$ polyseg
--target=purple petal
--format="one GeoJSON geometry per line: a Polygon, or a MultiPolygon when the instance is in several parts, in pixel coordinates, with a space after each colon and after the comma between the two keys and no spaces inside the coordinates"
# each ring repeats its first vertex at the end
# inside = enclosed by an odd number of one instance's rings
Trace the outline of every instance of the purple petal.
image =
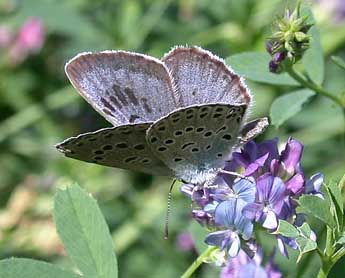
{"type": "Polygon", "coordinates": [[[234,198],[230,198],[229,200],[221,202],[216,208],[215,213],[215,223],[218,225],[228,227],[233,227],[235,222],[236,214],[236,205],[237,199],[234,198]]]}
{"type": "Polygon", "coordinates": [[[232,161],[236,164],[238,165],[246,168],[249,163],[251,162],[249,157],[246,154],[235,152],[232,155],[232,161]]]}
{"type": "Polygon", "coordinates": [[[203,208],[203,212],[204,211],[208,213],[213,213],[218,205],[219,203],[215,201],[213,202],[208,204],[203,208]]]}
{"type": "Polygon", "coordinates": [[[269,155],[269,153],[267,153],[257,159],[252,163],[249,164],[245,171],[244,175],[246,176],[250,176],[261,167],[263,167],[264,166],[267,159],[269,155]]]}
{"type": "Polygon", "coordinates": [[[276,215],[272,210],[268,210],[267,213],[264,214],[265,216],[264,222],[262,224],[263,227],[268,229],[272,229],[272,230],[277,228],[278,224],[278,220],[276,215]]]}
{"type": "Polygon", "coordinates": [[[279,213],[277,213],[279,219],[283,219],[287,220],[289,218],[295,213],[295,207],[291,205],[290,201],[289,199],[285,199],[279,213]]]}
{"type": "Polygon", "coordinates": [[[300,195],[302,192],[304,184],[304,176],[301,174],[296,174],[286,182],[286,189],[290,191],[296,195],[300,195]]]}
{"type": "Polygon", "coordinates": [[[203,226],[204,226],[212,222],[212,219],[211,215],[206,212],[202,210],[193,210],[192,212],[192,216],[197,222],[203,226]]]}
{"type": "Polygon", "coordinates": [[[278,248],[282,255],[286,257],[287,258],[289,258],[289,256],[287,248],[283,239],[281,236],[278,236],[277,238],[278,248]]]}
{"type": "Polygon", "coordinates": [[[265,154],[268,153],[269,155],[266,161],[266,165],[269,165],[272,159],[277,159],[279,158],[279,154],[277,145],[278,141],[278,138],[273,138],[275,139],[267,140],[259,144],[258,145],[258,151],[260,156],[265,154]]]}
{"type": "Polygon", "coordinates": [[[284,60],[286,55],[285,54],[284,52],[278,52],[274,54],[273,59],[274,61],[278,63],[284,60]]]}
{"type": "Polygon", "coordinates": [[[242,267],[239,273],[238,278],[269,278],[265,270],[260,266],[256,265],[253,263],[249,263],[242,267]]]}
{"type": "Polygon", "coordinates": [[[245,176],[251,176],[260,168],[260,164],[259,166],[258,164],[254,162],[255,163],[250,163],[243,174],[245,176]]]}
{"type": "Polygon", "coordinates": [[[270,172],[271,172],[273,176],[277,176],[280,177],[285,178],[287,172],[286,171],[285,166],[282,162],[277,159],[273,159],[271,162],[270,167],[270,172]]]}
{"type": "Polygon", "coordinates": [[[252,236],[253,229],[253,225],[251,221],[242,214],[243,209],[247,203],[244,201],[240,199],[237,199],[236,206],[236,216],[235,221],[234,223],[236,228],[241,232],[244,239],[247,240],[252,236]]]}
{"type": "Polygon", "coordinates": [[[185,252],[188,251],[192,250],[194,247],[194,242],[192,237],[190,233],[186,232],[183,232],[179,234],[176,240],[176,247],[180,250],[185,252]]]}
{"type": "Polygon", "coordinates": [[[228,232],[228,230],[224,230],[226,231],[219,231],[213,232],[207,235],[205,239],[205,243],[212,246],[217,246],[221,247],[224,240],[228,232]]]}
{"type": "Polygon", "coordinates": [[[300,162],[303,150],[303,145],[298,141],[294,139],[290,138],[289,138],[284,151],[282,152],[281,156],[281,160],[284,164],[286,169],[289,174],[294,174],[296,166],[300,162]]]}
{"type": "Polygon", "coordinates": [[[311,230],[310,238],[311,240],[316,241],[317,240],[317,236],[313,230],[311,230]]]}
{"type": "Polygon", "coordinates": [[[285,197],[285,185],[283,181],[278,177],[276,177],[273,179],[273,183],[271,188],[269,194],[268,200],[270,205],[275,209],[277,213],[279,213],[285,197]]]}
{"type": "Polygon", "coordinates": [[[233,233],[231,237],[232,237],[232,240],[230,244],[229,252],[228,252],[230,257],[236,257],[240,249],[240,239],[238,235],[236,234],[238,233],[233,233]]]}
{"type": "Polygon", "coordinates": [[[271,260],[270,260],[266,266],[265,268],[266,272],[267,273],[269,278],[280,278],[282,277],[282,273],[279,270],[273,263],[271,260]]]}
{"type": "Polygon", "coordinates": [[[321,173],[316,173],[307,180],[305,188],[305,192],[306,194],[311,193],[316,191],[320,191],[320,189],[323,183],[324,179],[324,175],[321,173]]]}
{"type": "Polygon", "coordinates": [[[241,179],[235,183],[233,187],[234,190],[236,194],[241,199],[247,202],[254,202],[255,198],[256,191],[256,187],[254,179],[249,180],[251,181],[245,179],[241,179]]]}
{"type": "Polygon", "coordinates": [[[267,173],[258,178],[257,181],[257,188],[258,198],[260,202],[265,202],[269,200],[269,198],[274,177],[267,173]]]}
{"type": "Polygon", "coordinates": [[[255,220],[257,217],[258,212],[259,212],[263,210],[263,206],[262,204],[254,203],[249,203],[243,208],[242,213],[244,216],[251,220],[255,220]]]}
{"type": "Polygon", "coordinates": [[[257,145],[254,141],[250,141],[244,146],[243,151],[243,153],[245,153],[248,160],[250,162],[254,161],[257,157],[258,150],[257,145]]]}

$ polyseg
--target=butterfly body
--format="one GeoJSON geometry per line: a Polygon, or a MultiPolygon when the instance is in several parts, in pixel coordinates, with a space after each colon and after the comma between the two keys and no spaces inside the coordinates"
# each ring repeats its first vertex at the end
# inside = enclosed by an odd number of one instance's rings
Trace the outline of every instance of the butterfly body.
{"type": "Polygon", "coordinates": [[[231,156],[232,150],[244,140],[250,140],[265,129],[268,124],[267,118],[258,119],[245,126],[244,123],[251,100],[251,96],[242,79],[228,68],[223,61],[209,52],[197,47],[178,47],[163,57],[162,61],[144,55],[122,51],[79,55],[66,65],[66,72],[72,83],[82,96],[101,114],[115,126],[65,140],[56,147],[68,157],[102,165],[139,171],[151,174],[173,176],[194,184],[202,184],[213,179],[231,156]]]}

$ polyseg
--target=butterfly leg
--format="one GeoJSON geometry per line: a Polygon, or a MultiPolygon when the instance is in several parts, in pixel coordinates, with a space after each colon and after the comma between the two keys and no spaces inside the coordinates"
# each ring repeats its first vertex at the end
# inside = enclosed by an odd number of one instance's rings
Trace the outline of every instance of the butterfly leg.
{"type": "Polygon", "coordinates": [[[222,169],[218,172],[220,173],[229,175],[240,178],[240,179],[244,179],[252,183],[254,182],[251,179],[236,172],[224,170],[222,169]]]}

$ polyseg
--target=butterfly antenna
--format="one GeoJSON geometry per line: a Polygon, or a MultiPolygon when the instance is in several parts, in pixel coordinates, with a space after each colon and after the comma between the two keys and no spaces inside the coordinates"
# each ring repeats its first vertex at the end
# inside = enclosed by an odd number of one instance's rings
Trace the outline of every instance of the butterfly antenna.
{"type": "Polygon", "coordinates": [[[253,183],[253,181],[247,177],[240,174],[236,172],[229,171],[221,169],[219,172],[225,174],[227,174],[233,176],[238,177],[242,179],[244,179],[252,183],[253,183]]]}
{"type": "Polygon", "coordinates": [[[172,193],[173,188],[177,180],[178,179],[174,179],[170,187],[168,195],[167,208],[165,222],[164,239],[168,239],[169,235],[169,227],[168,229],[169,221],[170,211],[171,209],[172,193]]]}

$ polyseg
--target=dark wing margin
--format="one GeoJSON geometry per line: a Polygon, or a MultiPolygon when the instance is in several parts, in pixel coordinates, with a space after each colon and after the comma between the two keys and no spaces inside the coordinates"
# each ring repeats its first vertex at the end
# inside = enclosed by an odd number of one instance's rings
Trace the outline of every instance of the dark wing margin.
{"type": "Polygon", "coordinates": [[[68,157],[87,162],[112,167],[132,170],[154,175],[170,176],[173,174],[166,165],[153,154],[146,142],[146,131],[151,124],[134,124],[102,129],[95,132],[86,133],[78,136],[70,138],[56,145],[57,149],[68,157]]]}

